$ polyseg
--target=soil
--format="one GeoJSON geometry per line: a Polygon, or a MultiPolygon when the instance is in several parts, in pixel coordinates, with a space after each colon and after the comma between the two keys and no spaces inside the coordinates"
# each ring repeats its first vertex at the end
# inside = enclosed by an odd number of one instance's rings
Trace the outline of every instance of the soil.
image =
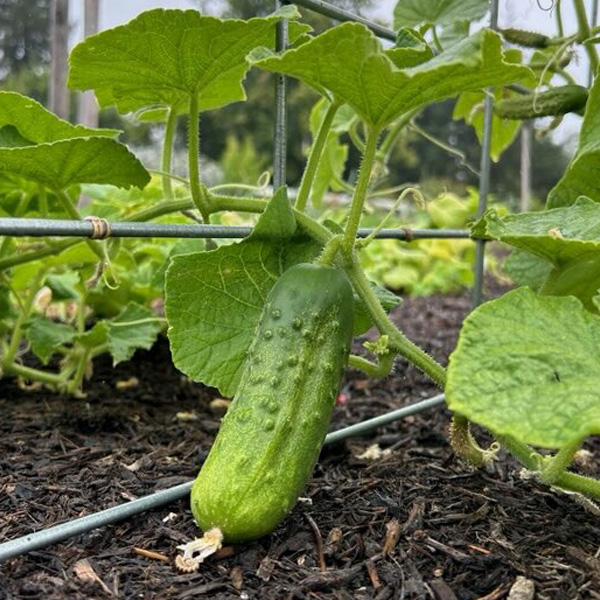
{"type": "MultiPolygon", "coordinates": [[[[195,574],[178,573],[172,565],[177,546],[199,534],[185,500],[10,561],[0,567],[0,599],[186,599],[191,598],[283,600],[288,599],[368,599],[495,600],[504,598],[532,600],[533,594],[515,595],[515,582],[522,587],[534,585],[536,600],[600,599],[600,521],[572,499],[523,478],[517,465],[504,455],[486,470],[473,470],[454,456],[447,442],[448,412],[441,408],[408,418],[363,437],[325,448],[302,500],[274,533],[254,543],[225,547],[195,574]],[[374,443],[387,452],[378,458],[360,457],[374,443]],[[136,548],[155,553],[145,557],[136,548]]],[[[151,352],[138,352],[132,361],[113,368],[107,359],[97,361],[85,400],[62,397],[41,390],[24,392],[8,379],[0,380],[0,541],[4,541],[192,479],[206,455],[219,425],[218,392],[190,382],[171,366],[167,343],[163,339],[151,352]]],[[[415,369],[400,361],[391,377],[373,382],[350,370],[341,388],[346,400],[335,409],[334,429],[438,393],[435,387],[415,369]]],[[[444,363],[454,346],[460,325],[471,305],[467,294],[408,299],[394,316],[411,338],[444,363]]],[[[598,476],[598,463],[581,467],[598,476]]]]}

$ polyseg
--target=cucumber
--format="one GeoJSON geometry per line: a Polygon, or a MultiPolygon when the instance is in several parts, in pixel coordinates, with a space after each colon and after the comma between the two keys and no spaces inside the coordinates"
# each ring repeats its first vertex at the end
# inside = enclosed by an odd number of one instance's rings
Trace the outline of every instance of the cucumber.
{"type": "Polygon", "coordinates": [[[536,95],[532,94],[501,100],[494,107],[494,112],[502,118],[513,119],[527,119],[548,116],[556,116],[578,111],[585,107],[589,93],[585,87],[577,85],[567,85],[554,88],[536,95]]]}
{"type": "Polygon", "coordinates": [[[244,364],[244,369],[237,392],[222,423],[216,439],[192,489],[191,506],[198,525],[205,531],[218,527],[227,541],[238,542],[256,539],[272,531],[292,508],[307,483],[323,443],[349,354],[353,325],[353,294],[351,286],[344,273],[333,268],[299,263],[283,273],[269,293],[244,364]]]}
{"type": "Polygon", "coordinates": [[[546,48],[550,45],[551,40],[547,35],[532,31],[513,28],[507,28],[499,30],[507,42],[531,48],[537,48],[541,49],[546,48]]]}

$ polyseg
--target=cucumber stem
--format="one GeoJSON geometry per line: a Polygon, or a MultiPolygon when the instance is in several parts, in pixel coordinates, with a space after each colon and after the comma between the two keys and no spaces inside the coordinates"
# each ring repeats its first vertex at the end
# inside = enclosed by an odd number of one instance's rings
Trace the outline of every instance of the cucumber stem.
{"type": "Polygon", "coordinates": [[[582,436],[573,440],[562,448],[553,456],[546,461],[540,475],[540,480],[549,485],[554,485],[565,472],[572,461],[575,454],[580,448],[584,440],[582,436]]]}
{"type": "MultiPolygon", "coordinates": [[[[71,219],[76,220],[82,220],[81,215],[63,190],[54,190],[61,204],[71,219]]],[[[88,246],[101,261],[105,261],[105,254],[102,246],[98,241],[91,239],[85,239],[84,241],[88,246]]]]}
{"type": "Polygon", "coordinates": [[[208,202],[208,193],[201,181],[199,163],[200,153],[200,119],[197,93],[193,93],[190,100],[189,118],[188,155],[188,165],[190,186],[193,203],[199,211],[202,217],[204,223],[208,223],[210,212],[208,202]]]}
{"type": "Polygon", "coordinates": [[[335,100],[331,102],[321,123],[316,137],[309,152],[308,160],[302,178],[295,204],[295,208],[300,211],[304,210],[319,166],[323,155],[323,151],[330,132],[333,120],[341,104],[335,100]]]}
{"type": "Polygon", "coordinates": [[[174,201],[174,196],[170,174],[172,163],[172,156],[174,140],[177,123],[177,112],[173,107],[169,107],[168,114],[165,126],[161,163],[162,179],[162,187],[165,198],[169,201],[174,201]]]}
{"type": "Polygon", "coordinates": [[[345,264],[345,270],[356,292],[363,301],[381,334],[389,336],[390,348],[406,358],[439,385],[444,388],[446,380],[446,371],[439,363],[406,337],[392,322],[376,296],[359,263],[356,256],[353,256],[352,261],[345,264]]]}
{"type": "Polygon", "coordinates": [[[478,468],[484,467],[492,461],[496,456],[500,445],[496,442],[490,446],[488,450],[481,448],[472,435],[470,429],[470,422],[463,416],[455,413],[452,418],[452,422],[450,428],[450,443],[455,453],[470,464],[478,468]]]}
{"type": "Polygon", "coordinates": [[[3,359],[2,364],[5,370],[9,368],[13,363],[19,348],[22,338],[22,329],[25,322],[29,317],[31,313],[34,301],[45,273],[45,269],[43,268],[37,271],[31,282],[29,292],[22,305],[21,310],[18,314],[12,333],[9,344],[3,359]]]}
{"type": "Polygon", "coordinates": [[[598,70],[599,62],[598,55],[594,43],[584,41],[591,37],[591,33],[586,11],[586,8],[583,0],[573,0],[578,26],[578,41],[584,45],[589,58],[591,70],[594,76],[598,70]]]}
{"type": "Polygon", "coordinates": [[[359,356],[353,355],[349,355],[348,365],[352,368],[362,371],[371,377],[378,378],[383,378],[390,374],[394,364],[395,354],[391,352],[379,358],[379,362],[375,363],[359,356]]]}
{"type": "Polygon", "coordinates": [[[363,207],[368,191],[371,175],[373,165],[376,154],[380,131],[378,128],[373,127],[369,129],[365,148],[361,163],[359,177],[355,189],[351,204],[348,220],[346,227],[343,251],[348,262],[352,262],[352,255],[361,218],[363,207]]]}

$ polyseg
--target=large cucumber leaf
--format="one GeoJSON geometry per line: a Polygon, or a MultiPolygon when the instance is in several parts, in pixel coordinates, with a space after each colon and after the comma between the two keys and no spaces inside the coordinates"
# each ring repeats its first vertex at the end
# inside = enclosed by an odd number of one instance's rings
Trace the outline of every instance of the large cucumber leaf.
{"type": "MultiPolygon", "coordinates": [[[[69,122],[59,118],[36,101],[28,97],[15,92],[0,91],[0,132],[6,131],[12,126],[21,134],[21,146],[37,144],[75,138],[88,137],[107,137],[114,138],[120,134],[120,130],[95,128],[90,128],[79,125],[74,125],[69,122]]],[[[0,147],[9,145],[0,141],[0,147]]]]}
{"type": "Polygon", "coordinates": [[[500,36],[488,30],[482,30],[429,60],[414,67],[401,70],[394,63],[393,58],[400,50],[392,49],[387,54],[373,33],[362,24],[344,23],[281,55],[275,55],[269,48],[258,48],[249,55],[250,61],[259,67],[293,76],[303,81],[329,99],[348,104],[372,127],[381,129],[402,114],[426,104],[453,96],[463,91],[510,83],[527,77],[531,72],[527,67],[506,62],[502,52],[500,36]]]}
{"type": "Polygon", "coordinates": [[[111,129],[94,129],[68,123],[47,110],[34,100],[13,92],[0,92],[0,174],[13,174],[55,190],[61,190],[71,185],[85,183],[110,184],[124,188],[135,186],[142,188],[149,182],[150,176],[134,155],[124,145],[112,139],[121,132],[111,129]]]}
{"type": "Polygon", "coordinates": [[[399,0],[394,10],[394,28],[398,29],[405,26],[412,27],[425,23],[433,23],[439,25],[446,25],[461,20],[473,20],[482,18],[488,10],[489,0],[399,0]]]}
{"type": "Polygon", "coordinates": [[[595,312],[597,308],[593,300],[600,285],[600,204],[582,196],[573,205],[543,211],[499,217],[492,208],[473,228],[474,234],[508,243],[526,253],[509,263],[509,268],[516,268],[517,278],[548,295],[572,295],[577,297],[588,310],[595,312]]]}
{"type": "Polygon", "coordinates": [[[0,148],[0,173],[11,173],[46,186],[52,189],[59,190],[74,184],[86,183],[109,184],[125,188],[133,186],[143,188],[150,180],[150,176],[140,162],[124,145],[105,137],[89,137],[68,139],[22,147],[0,148]]]}
{"type": "Polygon", "coordinates": [[[592,252],[600,252],[600,204],[582,196],[573,205],[549,210],[516,214],[500,217],[494,209],[490,209],[472,228],[472,234],[506,243],[536,255],[559,267],[585,254],[592,252]]]}
{"type": "MultiPolygon", "coordinates": [[[[75,47],[71,54],[70,63],[69,88],[79,90],[94,89],[101,107],[116,105],[119,111],[124,113],[156,105],[173,107],[180,113],[188,112],[191,96],[197,95],[200,111],[217,108],[246,98],[242,82],[249,68],[245,56],[256,46],[275,46],[275,25],[283,18],[295,18],[300,15],[295,7],[285,6],[271,16],[247,20],[226,20],[202,15],[196,10],[157,9],[144,12],[128,23],[90,37],[75,47]]],[[[306,31],[308,26],[297,24],[291,31],[295,35],[306,31]]]]}
{"type": "Polygon", "coordinates": [[[456,349],[451,356],[445,393],[450,408],[496,433],[512,436],[526,443],[551,448],[559,448],[579,437],[600,433],[600,317],[587,312],[576,298],[539,296],[525,286],[479,307],[465,320],[456,349]]]}

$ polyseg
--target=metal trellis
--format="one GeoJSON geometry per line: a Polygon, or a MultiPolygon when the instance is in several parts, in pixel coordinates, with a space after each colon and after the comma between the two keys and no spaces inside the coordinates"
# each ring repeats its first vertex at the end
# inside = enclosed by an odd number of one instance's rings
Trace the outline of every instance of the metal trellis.
{"type": "MultiPolygon", "coordinates": [[[[11,540],[0,545],[0,562],[47,546],[184,498],[191,491],[191,481],[99,512],[11,540]]],[[[252,230],[248,227],[130,222],[113,222],[108,224],[110,237],[244,238],[252,230]]],[[[93,237],[94,225],[90,221],[0,218],[0,235],[31,236],[93,237]]],[[[443,404],[444,394],[438,395],[331,433],[326,437],[325,444],[331,444],[353,436],[363,435],[378,427],[443,404]]],[[[286,143],[287,139],[286,114],[286,84],[284,75],[276,75],[275,121],[273,182],[275,189],[285,184],[286,143]]],[[[321,0],[276,0],[277,9],[283,4],[295,4],[340,21],[352,21],[364,24],[380,38],[391,41],[397,40],[395,32],[367,19],[343,10],[321,0]]],[[[486,96],[481,163],[479,215],[485,211],[489,187],[492,102],[486,96]]],[[[382,229],[376,237],[403,240],[433,238],[471,238],[467,230],[400,229],[382,229]]],[[[483,241],[474,239],[477,246],[475,266],[474,304],[478,304],[482,298],[483,267],[485,246],[483,241]]],[[[283,21],[278,25],[276,45],[278,50],[284,50],[287,42],[287,24],[283,21]]],[[[492,0],[491,27],[497,28],[498,0],[492,0]]],[[[360,229],[359,236],[365,237],[372,229],[360,229]]]]}

